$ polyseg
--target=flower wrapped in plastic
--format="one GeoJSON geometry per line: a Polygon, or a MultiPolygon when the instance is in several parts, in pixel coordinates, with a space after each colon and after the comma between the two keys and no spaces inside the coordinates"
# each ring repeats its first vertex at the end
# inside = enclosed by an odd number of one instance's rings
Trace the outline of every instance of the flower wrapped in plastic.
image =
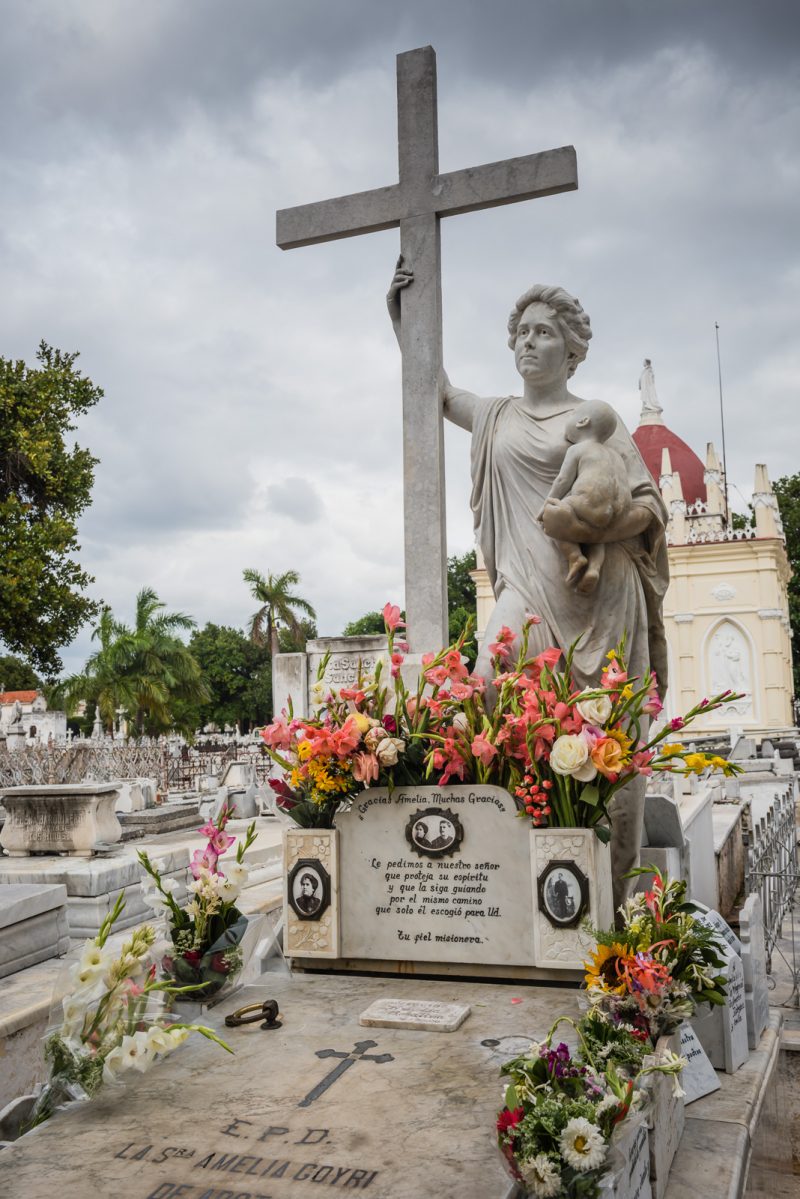
{"type": "Polygon", "coordinates": [[[244,944],[250,923],[236,903],[249,875],[243,856],[256,838],[255,821],[250,824],[233,860],[223,864],[220,860],[236,839],[225,831],[231,814],[225,805],[216,820],[211,820],[199,830],[208,839],[205,847],[194,852],[190,865],[192,880],[188,887],[192,897],[183,909],[176,900],[177,882],[163,876],[163,868],[144,851],[138,853],[139,860],[150,879],[143,882],[144,896],[152,908],[165,912],[171,946],[161,961],[164,974],[183,990],[182,995],[189,1001],[204,1002],[221,996],[236,980],[244,964],[244,944]]]}
{"type": "Polygon", "coordinates": [[[137,928],[116,953],[108,943],[114,924],[125,907],[121,895],[94,939],[86,942],[76,963],[70,967],[70,991],[61,999],[59,1017],[45,1039],[44,1051],[50,1074],[37,1098],[27,1125],[32,1128],[50,1117],[57,1108],[76,1099],[91,1099],[107,1084],[116,1082],[129,1071],[143,1072],[181,1045],[195,1031],[232,1053],[229,1046],[203,1025],[172,1022],[166,1006],[177,990],[169,982],[157,980],[157,967],[153,956],[156,945],[156,931],[151,925],[137,928]]]}

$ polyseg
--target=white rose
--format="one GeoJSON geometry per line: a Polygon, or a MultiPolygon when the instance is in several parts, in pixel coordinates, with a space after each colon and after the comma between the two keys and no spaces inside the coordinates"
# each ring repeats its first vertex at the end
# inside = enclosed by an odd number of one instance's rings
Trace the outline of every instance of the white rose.
{"type": "Polygon", "coordinates": [[[581,735],[565,734],[555,740],[552,747],[549,763],[552,769],[558,774],[572,777],[581,782],[588,782],[596,777],[597,771],[589,756],[589,746],[587,742],[581,735]]]}
{"type": "Polygon", "coordinates": [[[610,716],[612,708],[612,700],[607,694],[591,696],[591,689],[587,689],[578,696],[575,705],[583,720],[593,725],[603,727],[610,716]],[[587,698],[580,698],[586,694],[587,698]]]}
{"type": "Polygon", "coordinates": [[[389,767],[395,765],[398,760],[399,753],[405,750],[405,743],[401,739],[390,737],[386,737],[380,741],[375,751],[377,757],[379,762],[382,767],[389,767]]]}

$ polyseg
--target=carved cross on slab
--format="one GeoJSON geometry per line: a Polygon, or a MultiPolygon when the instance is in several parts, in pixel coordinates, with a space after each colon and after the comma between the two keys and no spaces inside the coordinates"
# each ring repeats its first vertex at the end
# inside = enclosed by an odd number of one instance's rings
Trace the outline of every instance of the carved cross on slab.
{"type": "Polygon", "coordinates": [[[370,1040],[355,1043],[353,1051],[347,1052],[341,1052],[326,1048],[315,1052],[320,1059],[332,1057],[342,1059],[317,1086],[312,1089],[297,1105],[301,1107],[308,1107],[318,1098],[357,1061],[366,1060],[373,1061],[380,1064],[394,1060],[393,1056],[387,1053],[376,1055],[367,1053],[366,1050],[377,1047],[377,1042],[370,1040]]]}
{"type": "Polygon", "coordinates": [[[416,653],[435,651],[448,642],[443,432],[440,393],[442,350],[440,218],[577,189],[576,153],[571,146],[442,174],[438,165],[436,54],[430,46],[397,55],[399,182],[389,186],[277,212],[277,245],[285,250],[399,226],[403,261],[414,271],[414,285],[402,293],[403,433],[406,610],[410,649],[416,653]]]}

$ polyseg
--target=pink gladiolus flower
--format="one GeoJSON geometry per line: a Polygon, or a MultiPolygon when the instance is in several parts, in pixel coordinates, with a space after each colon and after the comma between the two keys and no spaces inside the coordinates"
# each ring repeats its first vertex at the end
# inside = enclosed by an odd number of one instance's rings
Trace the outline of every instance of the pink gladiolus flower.
{"type": "Polygon", "coordinates": [[[218,831],[217,825],[210,821],[209,821],[197,831],[208,839],[214,838],[218,831]]]}
{"type": "Polygon", "coordinates": [[[399,640],[395,640],[394,645],[395,649],[403,653],[409,653],[409,644],[407,641],[399,640]]]}
{"type": "Polygon", "coordinates": [[[670,726],[671,730],[676,731],[681,730],[684,726],[684,721],[681,717],[677,717],[670,720],[670,726]]]}
{"type": "Polygon", "coordinates": [[[630,765],[636,773],[646,776],[650,776],[654,773],[650,765],[655,755],[653,751],[639,751],[632,756],[630,765]]]}
{"type": "Polygon", "coordinates": [[[341,729],[335,730],[330,734],[330,740],[331,752],[341,758],[348,756],[358,745],[361,738],[361,734],[352,716],[350,715],[341,729]]]}
{"type": "Polygon", "coordinates": [[[512,651],[511,647],[504,642],[498,641],[489,644],[489,649],[493,658],[499,658],[505,662],[511,657],[512,651]]]}
{"type": "Polygon", "coordinates": [[[485,766],[489,766],[498,753],[496,746],[492,744],[484,733],[478,733],[473,740],[471,744],[471,751],[481,762],[485,766]]]}
{"type": "Polygon", "coordinates": [[[341,688],[339,694],[342,699],[352,701],[357,705],[363,703],[366,698],[366,695],[364,691],[358,688],[341,688]]]}
{"type": "Polygon", "coordinates": [[[284,715],[282,715],[271,724],[260,730],[260,734],[266,745],[272,749],[285,750],[292,746],[292,733],[284,715]]]}
{"type": "Polygon", "coordinates": [[[656,673],[653,671],[651,682],[648,691],[647,697],[642,710],[650,716],[657,717],[663,709],[663,705],[658,694],[656,673]]]}
{"type": "Polygon", "coordinates": [[[601,687],[606,689],[613,690],[620,688],[628,681],[628,677],[627,673],[621,670],[616,660],[612,660],[607,668],[602,672],[601,679],[601,687]]]}
{"type": "Polygon", "coordinates": [[[378,779],[380,769],[378,759],[374,753],[361,752],[354,755],[353,760],[353,775],[356,780],[362,782],[366,787],[378,779]]]}
{"type": "Polygon", "coordinates": [[[529,627],[533,625],[537,625],[542,622],[542,618],[539,616],[531,613],[527,613],[524,620],[525,627],[529,627]]]}
{"type": "Polygon", "coordinates": [[[393,679],[399,677],[400,669],[404,661],[404,655],[396,652],[391,654],[391,675],[393,679]]]}
{"type": "Polygon", "coordinates": [[[215,830],[214,834],[209,840],[209,847],[219,856],[226,852],[229,846],[235,842],[235,837],[231,836],[220,830],[215,830]]]}
{"type": "Polygon", "coordinates": [[[203,871],[207,870],[213,873],[218,873],[217,868],[218,855],[214,851],[209,844],[204,850],[194,850],[190,864],[190,869],[192,874],[195,879],[199,878],[203,871]]]}
{"type": "Polygon", "coordinates": [[[388,603],[384,607],[382,613],[385,625],[388,631],[393,631],[399,628],[405,628],[405,623],[401,618],[400,610],[399,606],[388,603]]]}

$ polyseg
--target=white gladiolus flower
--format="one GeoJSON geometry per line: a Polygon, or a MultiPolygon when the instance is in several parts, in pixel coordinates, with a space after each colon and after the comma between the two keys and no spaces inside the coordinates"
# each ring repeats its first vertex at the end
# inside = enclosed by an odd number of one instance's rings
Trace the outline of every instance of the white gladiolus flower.
{"type": "Polygon", "coordinates": [[[68,1036],[82,1028],[88,1006],[88,1000],[85,994],[67,995],[62,1001],[62,1010],[64,1025],[62,1035],[68,1036]]]}
{"type": "Polygon", "coordinates": [[[148,1032],[141,1030],[132,1035],[124,1037],[120,1046],[122,1054],[122,1069],[132,1068],[144,1073],[152,1063],[153,1055],[147,1044],[148,1032]]]}
{"type": "Polygon", "coordinates": [[[146,1034],[148,1050],[154,1054],[168,1054],[174,1046],[174,1042],[169,1031],[156,1023],[148,1029],[146,1034]]]}
{"type": "Polygon", "coordinates": [[[602,727],[610,716],[612,708],[612,700],[610,696],[605,694],[588,698],[581,698],[588,693],[591,697],[591,689],[587,689],[577,697],[575,706],[583,719],[590,724],[602,727]]]}
{"type": "Polygon", "coordinates": [[[606,1157],[607,1147],[599,1127],[582,1117],[575,1117],[568,1122],[561,1135],[558,1145],[566,1162],[581,1174],[602,1164],[606,1157]]]}
{"type": "Polygon", "coordinates": [[[227,903],[235,900],[239,896],[241,888],[228,878],[221,878],[218,882],[217,887],[218,893],[223,902],[227,903]]]}
{"type": "Polygon", "coordinates": [[[570,776],[581,782],[589,782],[597,776],[597,769],[591,760],[588,741],[579,734],[564,734],[555,740],[552,747],[549,764],[556,773],[566,776],[570,776]]]}
{"type": "Polygon", "coordinates": [[[116,1080],[117,1075],[123,1071],[126,1067],[124,1063],[124,1055],[120,1044],[111,1050],[109,1054],[105,1057],[103,1067],[104,1082],[112,1082],[116,1080]]]}
{"type": "Polygon", "coordinates": [[[189,1037],[191,1029],[185,1028],[171,1028],[169,1031],[169,1035],[172,1042],[171,1048],[176,1048],[184,1042],[189,1037]]]}
{"type": "Polygon", "coordinates": [[[541,1153],[521,1164],[521,1170],[526,1182],[536,1199],[549,1199],[559,1194],[561,1187],[560,1171],[547,1154],[541,1153]]]}
{"type": "Polygon", "coordinates": [[[242,863],[233,860],[227,867],[226,872],[227,879],[235,885],[241,887],[245,885],[249,876],[248,868],[242,863]]]}
{"type": "Polygon", "coordinates": [[[179,890],[180,883],[174,878],[166,878],[161,880],[162,891],[168,894],[173,895],[179,890]]]}
{"type": "Polygon", "coordinates": [[[96,965],[84,965],[79,961],[70,967],[70,977],[75,987],[78,992],[86,992],[93,991],[102,981],[109,963],[104,963],[96,965]]]}

